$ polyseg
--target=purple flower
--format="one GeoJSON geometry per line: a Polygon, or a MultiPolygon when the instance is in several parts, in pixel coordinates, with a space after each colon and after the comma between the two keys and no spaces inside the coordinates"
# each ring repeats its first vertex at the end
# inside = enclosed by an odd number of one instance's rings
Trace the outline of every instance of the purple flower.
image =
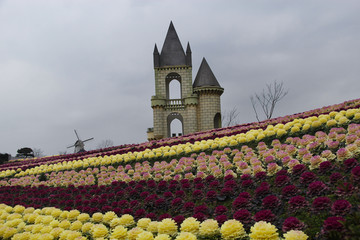
{"type": "Polygon", "coordinates": [[[258,180],[264,180],[266,178],[267,174],[266,172],[262,171],[260,172],[258,172],[255,174],[255,178],[258,180]]]}
{"type": "Polygon", "coordinates": [[[217,188],[220,184],[218,180],[214,180],[210,182],[209,186],[212,188],[217,188]]]}
{"type": "Polygon", "coordinates": [[[321,162],[319,166],[319,169],[320,173],[326,173],[330,171],[333,167],[332,163],[329,161],[323,161],[325,162],[321,162]]]}
{"type": "Polygon", "coordinates": [[[338,215],[343,216],[350,212],[352,205],[346,200],[336,200],[333,204],[331,208],[331,211],[333,215],[338,215]]]}
{"type": "Polygon", "coordinates": [[[212,175],[208,175],[205,179],[207,183],[208,182],[209,183],[217,179],[212,175]]]}
{"type": "Polygon", "coordinates": [[[328,188],[323,182],[319,181],[316,181],[309,184],[307,194],[310,196],[319,196],[325,194],[327,192],[328,188]]]}
{"type": "Polygon", "coordinates": [[[245,174],[241,176],[241,180],[243,181],[246,180],[250,180],[251,179],[251,175],[247,174],[245,174]]]}
{"type": "Polygon", "coordinates": [[[179,227],[181,224],[185,219],[186,218],[182,215],[178,215],[178,216],[173,217],[173,219],[177,224],[179,227]]]}
{"type": "Polygon", "coordinates": [[[215,201],[217,198],[217,192],[212,190],[211,190],[207,192],[206,195],[206,199],[209,201],[215,201]]]}
{"type": "Polygon", "coordinates": [[[247,224],[251,222],[252,221],[251,217],[251,213],[247,210],[245,209],[241,209],[237,211],[233,214],[233,218],[245,224],[247,224]]]}
{"type": "Polygon", "coordinates": [[[165,200],[166,199],[160,198],[156,200],[154,204],[156,208],[160,209],[164,209],[165,208],[167,204],[165,200]]]}
{"type": "Polygon", "coordinates": [[[183,200],[180,198],[176,198],[174,199],[173,199],[171,203],[172,207],[178,208],[182,206],[183,204],[183,200]]]}
{"type": "Polygon", "coordinates": [[[238,197],[233,201],[232,206],[233,210],[241,209],[243,208],[247,208],[249,205],[249,200],[246,198],[242,197],[238,197]]]}
{"type": "Polygon", "coordinates": [[[341,173],[335,172],[331,174],[329,178],[331,183],[336,183],[338,181],[343,179],[343,175],[341,173]]]}
{"type": "Polygon", "coordinates": [[[225,182],[226,181],[233,180],[234,178],[232,175],[228,175],[224,177],[225,182]]]}
{"type": "Polygon", "coordinates": [[[173,194],[170,192],[165,192],[163,195],[165,199],[172,199],[173,198],[173,194]]]}
{"type": "Polygon", "coordinates": [[[216,207],[214,213],[216,216],[219,215],[226,214],[228,210],[225,206],[221,205],[220,205],[216,207]]]}
{"type": "Polygon", "coordinates": [[[319,197],[313,200],[312,207],[314,211],[318,212],[323,211],[327,211],[329,210],[331,205],[331,201],[330,198],[326,197],[319,197]]]}
{"type": "Polygon", "coordinates": [[[352,184],[346,182],[344,183],[343,183],[339,186],[337,187],[336,192],[337,195],[340,196],[352,195],[354,190],[354,188],[352,184]]]}
{"type": "Polygon", "coordinates": [[[207,206],[203,204],[203,205],[196,206],[194,209],[194,212],[195,214],[198,213],[208,214],[209,212],[209,210],[207,206]]]}
{"type": "Polygon", "coordinates": [[[202,222],[202,221],[206,220],[207,216],[206,218],[206,215],[200,212],[193,214],[193,217],[197,219],[198,221],[202,222]]]}
{"type": "Polygon", "coordinates": [[[221,194],[225,196],[229,197],[233,196],[234,192],[233,188],[227,187],[225,187],[221,189],[221,194]]]}
{"type": "Polygon", "coordinates": [[[289,185],[282,188],[282,196],[286,198],[289,198],[297,195],[299,191],[297,187],[293,185],[289,185]]]}
{"type": "Polygon", "coordinates": [[[201,200],[203,197],[203,192],[200,190],[194,190],[192,194],[193,199],[196,200],[201,200]]]}
{"type": "Polygon", "coordinates": [[[295,196],[291,198],[290,199],[288,203],[289,203],[289,206],[290,210],[295,211],[299,209],[304,208],[308,206],[308,202],[306,201],[305,197],[298,195],[300,196],[295,196]]]}
{"type": "Polygon", "coordinates": [[[355,181],[359,181],[360,179],[360,166],[358,166],[354,167],[351,171],[352,177],[353,177],[355,181]]]}
{"type": "Polygon", "coordinates": [[[263,197],[269,194],[270,192],[270,190],[268,186],[258,186],[260,187],[256,188],[255,193],[257,197],[263,197]]]}
{"type": "Polygon", "coordinates": [[[336,217],[337,216],[333,217],[329,217],[324,221],[323,226],[322,232],[326,234],[327,233],[331,231],[334,231],[341,232],[344,230],[344,226],[342,222],[346,222],[344,221],[346,220],[341,217],[336,217]]]}
{"type": "Polygon", "coordinates": [[[277,187],[281,187],[284,186],[290,182],[290,178],[286,175],[280,175],[276,177],[275,182],[275,183],[277,187]]]}
{"type": "Polygon", "coordinates": [[[234,180],[229,180],[224,183],[224,187],[235,188],[237,186],[237,182],[234,180]]]}
{"type": "Polygon", "coordinates": [[[246,179],[248,180],[243,180],[241,184],[242,187],[245,188],[251,187],[253,185],[253,181],[250,179],[246,179]]]}
{"type": "Polygon", "coordinates": [[[144,217],[149,218],[153,221],[154,221],[158,218],[157,217],[155,213],[149,213],[144,217]]]}
{"type": "Polygon", "coordinates": [[[288,174],[287,170],[283,169],[281,170],[279,170],[276,174],[276,176],[284,175],[288,175],[288,174]]]}
{"type": "Polygon", "coordinates": [[[202,183],[198,183],[195,185],[195,189],[204,189],[205,185],[202,183]]]}
{"type": "Polygon", "coordinates": [[[299,221],[296,217],[288,217],[284,222],[282,226],[282,230],[283,232],[287,232],[291,230],[303,230],[305,226],[303,222],[299,221]]]}
{"type": "Polygon", "coordinates": [[[292,174],[296,176],[300,176],[303,172],[305,172],[307,168],[306,166],[302,164],[297,164],[299,165],[295,165],[292,169],[292,174]]]}
{"type": "Polygon", "coordinates": [[[158,221],[162,221],[164,219],[173,217],[169,214],[167,213],[165,213],[163,214],[158,217],[158,221]]]}
{"type": "Polygon", "coordinates": [[[135,218],[138,219],[145,217],[147,213],[146,212],[144,209],[138,209],[134,214],[135,218]]]}
{"type": "Polygon", "coordinates": [[[185,196],[185,192],[181,190],[179,190],[175,192],[175,196],[177,197],[181,197],[180,198],[185,196]]]}
{"type": "Polygon", "coordinates": [[[183,206],[184,211],[191,212],[194,210],[195,204],[192,202],[186,202],[183,206]]]}
{"type": "Polygon", "coordinates": [[[301,174],[300,179],[301,183],[308,185],[309,184],[316,180],[317,178],[316,174],[315,174],[312,172],[305,172],[301,174]]]}
{"type": "Polygon", "coordinates": [[[226,221],[228,220],[227,216],[225,215],[219,215],[215,217],[215,220],[221,225],[226,221]]]}
{"type": "Polygon", "coordinates": [[[274,221],[275,217],[275,216],[271,211],[266,209],[267,210],[262,210],[258,212],[254,215],[254,219],[256,222],[261,221],[271,222],[274,221]]]}
{"type": "Polygon", "coordinates": [[[251,199],[251,194],[247,192],[241,192],[238,196],[238,197],[242,197],[247,199],[251,199]]]}
{"type": "Polygon", "coordinates": [[[349,158],[351,159],[346,159],[343,163],[347,170],[349,170],[356,166],[358,163],[356,159],[354,158],[349,158]]]}
{"type": "Polygon", "coordinates": [[[265,197],[262,202],[262,207],[265,209],[269,209],[273,210],[279,207],[281,202],[280,201],[275,195],[270,195],[266,197],[265,197]]]}

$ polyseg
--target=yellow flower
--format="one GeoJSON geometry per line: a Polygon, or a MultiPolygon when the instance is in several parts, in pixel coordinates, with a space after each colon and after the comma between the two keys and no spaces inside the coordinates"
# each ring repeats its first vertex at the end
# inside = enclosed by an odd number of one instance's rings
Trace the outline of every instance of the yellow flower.
{"type": "Polygon", "coordinates": [[[74,240],[78,238],[82,237],[81,233],[76,231],[66,230],[62,232],[59,237],[59,240],[74,240]]]}
{"type": "Polygon", "coordinates": [[[25,207],[20,205],[16,205],[13,210],[14,210],[15,213],[23,213],[25,209],[25,207]]]}
{"type": "Polygon", "coordinates": [[[151,221],[151,219],[149,218],[142,218],[138,220],[137,225],[139,227],[145,230],[145,228],[146,230],[148,226],[151,221]]]}
{"type": "Polygon", "coordinates": [[[180,230],[182,232],[189,232],[195,234],[197,234],[199,230],[200,224],[200,222],[195,219],[196,218],[190,217],[186,219],[185,219],[181,225],[180,230]]]}
{"type": "Polygon", "coordinates": [[[107,227],[105,225],[101,224],[95,224],[91,229],[91,233],[93,238],[97,238],[106,237],[108,234],[109,233],[107,227]]]}
{"type": "Polygon", "coordinates": [[[111,211],[108,212],[107,211],[103,217],[103,221],[104,219],[105,223],[110,223],[112,219],[113,220],[115,218],[117,218],[117,214],[116,216],[115,212],[111,211]]]}
{"type": "Polygon", "coordinates": [[[195,240],[197,239],[195,235],[191,233],[187,232],[182,232],[174,239],[177,240],[195,240]]]}
{"type": "Polygon", "coordinates": [[[165,234],[161,234],[157,235],[154,239],[155,240],[171,240],[171,237],[169,235],[165,234]]]}
{"type": "Polygon", "coordinates": [[[103,214],[99,212],[97,212],[93,214],[92,217],[92,221],[96,223],[98,223],[102,222],[103,218],[103,214]]]}
{"type": "Polygon", "coordinates": [[[159,234],[164,234],[173,235],[177,233],[177,226],[174,220],[169,218],[165,218],[167,219],[164,219],[160,222],[159,223],[157,229],[159,234]]]}
{"type": "Polygon", "coordinates": [[[62,228],[56,227],[55,229],[54,227],[50,233],[54,238],[58,238],[60,235],[64,230],[62,228]]]}
{"type": "Polygon", "coordinates": [[[7,239],[12,237],[13,235],[17,233],[17,229],[15,228],[9,227],[11,228],[7,227],[6,228],[3,234],[2,235],[3,239],[7,239]]]}
{"type": "Polygon", "coordinates": [[[65,220],[64,220],[59,223],[59,227],[65,229],[65,230],[70,228],[71,223],[69,222],[71,221],[65,220]]]}
{"type": "Polygon", "coordinates": [[[21,233],[17,233],[11,238],[14,240],[26,240],[30,239],[31,233],[29,232],[25,232],[21,233]]]}
{"type": "Polygon", "coordinates": [[[81,221],[77,220],[78,221],[73,222],[70,227],[70,230],[77,231],[81,230],[82,229],[82,225],[83,225],[81,221]]]}
{"type": "Polygon", "coordinates": [[[34,225],[33,226],[33,227],[31,231],[33,233],[40,233],[41,229],[45,226],[42,224],[36,224],[34,225]]]}
{"type": "Polygon", "coordinates": [[[57,227],[58,227],[60,222],[57,220],[52,220],[49,224],[50,226],[54,228],[57,227]]]}
{"type": "Polygon", "coordinates": [[[245,236],[246,234],[244,229],[242,223],[236,220],[232,219],[225,222],[221,227],[220,231],[223,239],[227,240],[228,239],[232,239],[241,238],[245,236]]]}
{"type": "Polygon", "coordinates": [[[256,222],[251,228],[251,232],[249,235],[251,240],[277,240],[279,239],[276,227],[270,223],[268,223],[264,221],[258,221],[260,222],[256,222]]]}
{"type": "Polygon", "coordinates": [[[332,119],[331,119],[327,121],[326,125],[327,127],[331,127],[337,125],[337,124],[336,120],[332,119]]]}
{"type": "Polygon", "coordinates": [[[204,237],[211,237],[219,233],[219,228],[217,220],[209,219],[204,221],[200,224],[199,233],[200,235],[204,237]]]}
{"type": "Polygon", "coordinates": [[[122,226],[116,226],[112,231],[112,233],[110,239],[114,239],[125,240],[127,236],[127,229],[122,226]]]}
{"type": "Polygon", "coordinates": [[[90,231],[94,224],[90,222],[86,222],[88,223],[83,224],[81,230],[83,233],[88,233],[90,231]]]}
{"type": "Polygon", "coordinates": [[[89,220],[90,218],[89,214],[85,213],[81,213],[81,214],[77,216],[77,220],[81,221],[83,223],[89,220]]]}
{"type": "Polygon", "coordinates": [[[152,233],[147,231],[145,231],[141,233],[137,236],[136,240],[153,240],[154,238],[152,233]]]}
{"type": "Polygon", "coordinates": [[[308,238],[308,236],[303,232],[302,231],[290,230],[290,231],[284,234],[285,240],[307,240],[308,238]]]}
{"type": "Polygon", "coordinates": [[[148,225],[147,229],[145,230],[152,232],[152,233],[156,233],[158,232],[157,228],[158,230],[158,223],[160,222],[155,221],[151,221],[148,225]]]}
{"type": "Polygon", "coordinates": [[[71,210],[68,214],[67,219],[71,221],[76,219],[80,214],[81,213],[77,210],[71,210]]]}
{"type": "Polygon", "coordinates": [[[133,216],[132,216],[128,214],[125,214],[121,216],[119,221],[121,226],[128,227],[134,225],[135,223],[133,216]]]}
{"type": "Polygon", "coordinates": [[[40,231],[42,234],[49,233],[51,232],[53,228],[50,226],[44,226],[40,231]]]}
{"type": "Polygon", "coordinates": [[[137,236],[144,231],[144,230],[138,227],[134,227],[136,228],[133,228],[129,231],[127,233],[127,239],[132,240],[136,240],[137,236]]]}
{"type": "Polygon", "coordinates": [[[51,215],[55,218],[59,217],[61,215],[62,211],[61,210],[56,208],[57,209],[54,209],[51,213],[51,215]]]}

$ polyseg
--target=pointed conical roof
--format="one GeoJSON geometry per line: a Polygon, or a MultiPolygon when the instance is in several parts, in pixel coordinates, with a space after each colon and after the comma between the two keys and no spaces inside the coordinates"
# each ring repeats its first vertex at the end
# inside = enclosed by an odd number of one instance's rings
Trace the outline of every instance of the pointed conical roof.
{"type": "Polygon", "coordinates": [[[194,89],[195,87],[212,86],[221,87],[212,71],[207,62],[205,58],[203,58],[199,69],[194,82],[193,85],[194,89]]]}
{"type": "Polygon", "coordinates": [[[160,55],[160,63],[161,67],[166,66],[186,65],[186,56],[180,41],[173,24],[171,21],[170,24],[160,55]]]}

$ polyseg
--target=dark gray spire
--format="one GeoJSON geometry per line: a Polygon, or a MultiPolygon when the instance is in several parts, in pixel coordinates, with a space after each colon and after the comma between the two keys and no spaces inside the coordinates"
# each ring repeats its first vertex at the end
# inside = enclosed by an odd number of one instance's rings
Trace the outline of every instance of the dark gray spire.
{"type": "Polygon", "coordinates": [[[194,82],[193,85],[194,88],[197,87],[212,86],[221,87],[212,71],[209,66],[205,58],[203,58],[199,69],[194,82]]]}
{"type": "Polygon", "coordinates": [[[160,57],[157,47],[156,43],[155,45],[153,54],[154,62],[154,68],[159,67],[160,67],[160,57]]]}
{"type": "Polygon", "coordinates": [[[160,55],[160,67],[167,66],[186,65],[186,56],[180,41],[173,24],[171,21],[170,24],[160,55]]]}
{"type": "Polygon", "coordinates": [[[186,52],[186,65],[188,66],[192,66],[192,54],[189,42],[188,41],[186,52]]]}

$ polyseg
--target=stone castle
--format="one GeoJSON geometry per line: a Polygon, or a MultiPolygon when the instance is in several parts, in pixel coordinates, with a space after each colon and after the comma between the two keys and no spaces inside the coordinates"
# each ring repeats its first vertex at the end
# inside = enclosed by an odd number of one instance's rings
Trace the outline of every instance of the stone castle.
{"type": "Polygon", "coordinates": [[[160,139],[177,135],[175,134],[171,134],[171,122],[176,119],[180,120],[182,127],[182,131],[179,135],[186,135],[195,132],[208,130],[221,127],[221,110],[220,97],[224,90],[220,85],[204,57],[201,64],[194,81],[192,79],[192,53],[188,42],[186,52],[184,50],[172,22],[171,22],[160,54],[155,43],[153,57],[154,61],[155,81],[155,94],[151,99],[151,106],[153,110],[153,128],[149,128],[147,134],[149,140],[160,139]],[[173,99],[170,95],[170,83],[177,80],[180,84],[180,98],[173,99]]]}

